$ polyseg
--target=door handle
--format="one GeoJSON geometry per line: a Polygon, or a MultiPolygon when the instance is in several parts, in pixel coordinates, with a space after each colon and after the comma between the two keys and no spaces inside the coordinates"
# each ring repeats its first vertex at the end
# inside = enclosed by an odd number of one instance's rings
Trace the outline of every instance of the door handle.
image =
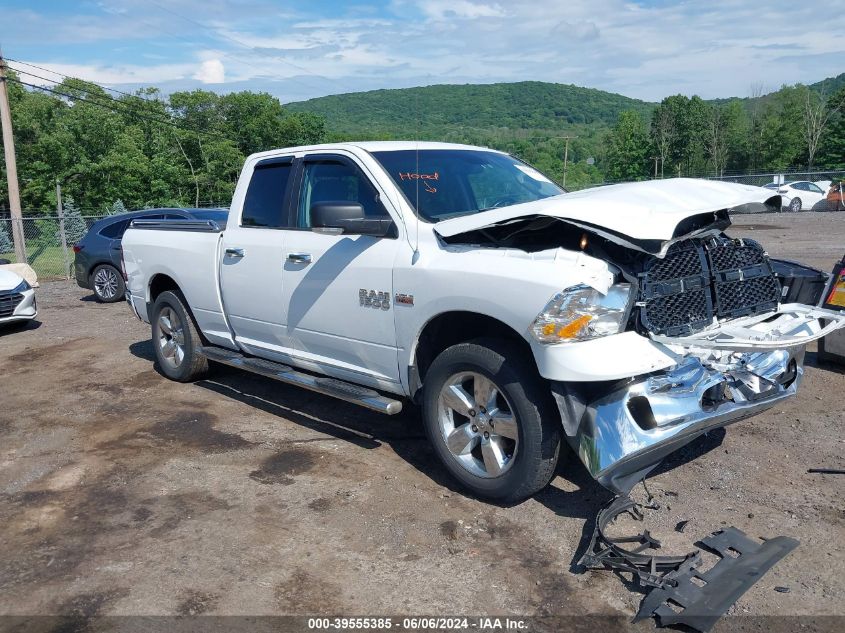
{"type": "Polygon", "coordinates": [[[292,263],[303,264],[310,264],[312,260],[311,254],[305,253],[289,253],[287,256],[287,261],[292,263]]]}
{"type": "Polygon", "coordinates": [[[225,255],[231,257],[236,258],[240,258],[244,257],[244,250],[241,248],[225,248],[225,255]]]}

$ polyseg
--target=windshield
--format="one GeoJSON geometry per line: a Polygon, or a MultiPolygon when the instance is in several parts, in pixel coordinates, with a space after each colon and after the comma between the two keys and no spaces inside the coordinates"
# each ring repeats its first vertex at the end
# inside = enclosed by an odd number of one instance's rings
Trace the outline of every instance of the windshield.
{"type": "Polygon", "coordinates": [[[444,149],[440,150],[408,150],[372,152],[405,195],[420,217],[431,222],[437,222],[448,218],[476,213],[484,210],[539,200],[566,192],[530,166],[508,155],[490,151],[444,149]]]}

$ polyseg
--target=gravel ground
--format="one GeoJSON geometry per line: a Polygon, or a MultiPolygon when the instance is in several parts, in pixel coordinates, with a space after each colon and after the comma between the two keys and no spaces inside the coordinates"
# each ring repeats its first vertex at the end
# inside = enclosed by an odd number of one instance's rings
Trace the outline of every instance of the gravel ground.
{"type": "MultiPolygon", "coordinates": [[[[40,320],[23,330],[0,332],[0,614],[430,614],[609,615],[631,617],[643,596],[609,572],[573,573],[598,509],[611,498],[573,458],[545,491],[518,506],[500,507],[465,497],[442,472],[422,436],[417,413],[411,408],[391,419],[316,394],[220,368],[211,379],[192,384],[171,383],[154,371],[148,327],[134,319],[125,305],[101,305],[72,283],[50,282],[39,288],[40,320]]],[[[731,614],[845,616],[845,511],[845,476],[806,474],[809,467],[843,468],[843,368],[818,364],[812,351],[800,395],[783,406],[702,439],[676,454],[648,483],[661,509],[648,511],[646,525],[670,550],[688,551],[695,540],[720,527],[732,524],[754,536],[790,535],[802,542],[732,608],[731,614]],[[682,520],[690,521],[682,535],[672,529],[682,520]]],[[[754,235],[775,256],[804,260],[828,270],[845,249],[845,213],[739,217],[734,234],[754,235]]],[[[633,628],[653,630],[648,620],[633,628]]]]}

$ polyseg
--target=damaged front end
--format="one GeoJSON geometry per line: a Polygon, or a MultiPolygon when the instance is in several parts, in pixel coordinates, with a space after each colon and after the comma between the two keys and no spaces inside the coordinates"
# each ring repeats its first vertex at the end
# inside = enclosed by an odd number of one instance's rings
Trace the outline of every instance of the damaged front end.
{"type": "Polygon", "coordinates": [[[802,377],[804,346],[791,349],[760,353],[731,354],[729,360],[717,359],[705,352],[691,352],[674,368],[634,378],[614,387],[568,383],[553,384],[553,392],[564,415],[579,421],[573,434],[566,437],[592,476],[604,486],[618,493],[626,493],[665,457],[709,430],[727,425],[760,412],[795,394],[802,377]]]}
{"type": "Polygon", "coordinates": [[[565,423],[567,439],[594,478],[611,490],[624,495],[666,456],[709,430],[727,425],[760,412],[795,394],[802,378],[805,345],[845,325],[845,314],[801,304],[779,305],[780,287],[764,250],[752,240],[733,240],[722,235],[681,241],[669,248],[665,258],[647,258],[640,268],[628,271],[638,288],[628,326],[677,359],[670,367],[611,383],[557,382],[552,387],[565,423]]]}
{"type": "Polygon", "coordinates": [[[579,253],[568,265],[581,267],[581,285],[564,288],[537,316],[528,331],[539,373],[551,383],[567,439],[594,478],[611,490],[623,495],[669,454],[708,431],[762,412],[795,394],[803,374],[805,345],[845,325],[845,314],[802,304],[781,304],[782,289],[766,251],[754,240],[729,238],[725,233],[732,214],[753,205],[780,206],[764,189],[704,181],[675,179],[598,188],[444,221],[434,229],[445,243],[520,250],[531,253],[564,251],[579,253]],[[594,276],[586,263],[603,262],[608,268],[594,276]]]}

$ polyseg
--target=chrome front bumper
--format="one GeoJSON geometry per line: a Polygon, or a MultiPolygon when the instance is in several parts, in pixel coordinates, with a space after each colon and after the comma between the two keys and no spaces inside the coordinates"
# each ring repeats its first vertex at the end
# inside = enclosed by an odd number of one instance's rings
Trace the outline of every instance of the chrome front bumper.
{"type": "Polygon", "coordinates": [[[709,430],[724,426],[760,412],[795,394],[803,374],[804,346],[768,352],[736,354],[725,360],[690,355],[676,368],[657,372],[608,387],[558,383],[554,385],[553,392],[560,408],[568,441],[594,478],[606,487],[618,493],[626,493],[666,456],[709,430]]]}

